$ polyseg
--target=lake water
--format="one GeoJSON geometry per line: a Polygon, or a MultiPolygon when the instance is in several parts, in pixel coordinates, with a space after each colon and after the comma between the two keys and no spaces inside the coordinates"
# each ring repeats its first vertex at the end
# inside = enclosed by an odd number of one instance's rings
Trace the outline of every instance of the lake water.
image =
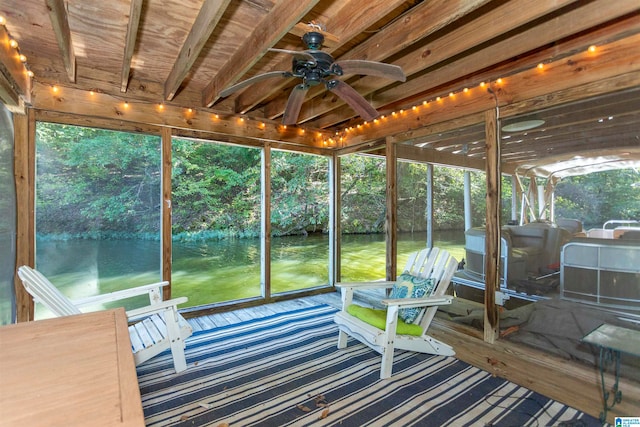
{"type": "MultiPolygon", "coordinates": [[[[36,267],[69,297],[77,298],[104,293],[160,280],[160,245],[159,241],[135,240],[69,240],[65,241],[37,241],[36,267]]],[[[187,296],[190,302],[180,307],[196,306],[263,296],[260,282],[261,255],[259,239],[229,239],[211,241],[173,242],[172,281],[172,297],[187,296]]],[[[320,234],[305,236],[292,236],[272,239],[271,294],[325,286],[328,282],[328,236],[320,234]]],[[[385,243],[383,234],[370,235],[347,235],[342,237],[342,281],[361,281],[385,278],[385,243]]],[[[462,231],[434,232],[434,245],[448,249],[459,260],[463,255],[464,235],[462,231]]],[[[399,265],[403,267],[408,254],[424,247],[426,240],[424,233],[400,236],[398,245],[399,265]]],[[[129,308],[145,304],[138,298],[125,306],[129,308]]]]}

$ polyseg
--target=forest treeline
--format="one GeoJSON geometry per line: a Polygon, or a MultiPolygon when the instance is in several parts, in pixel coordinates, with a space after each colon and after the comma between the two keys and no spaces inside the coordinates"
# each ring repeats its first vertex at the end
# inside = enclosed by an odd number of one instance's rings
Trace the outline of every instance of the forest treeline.
{"type": "MultiPolygon", "coordinates": [[[[36,130],[37,175],[36,182],[36,226],[39,237],[50,236],[76,238],[159,237],[161,203],[169,203],[161,199],[161,155],[160,138],[156,136],[38,122],[36,130]]],[[[174,237],[185,239],[259,236],[261,228],[261,175],[262,151],[257,148],[190,140],[174,139],[172,143],[172,220],[174,237]]],[[[326,157],[272,150],[270,159],[272,235],[289,235],[327,231],[329,220],[329,161],[326,157]]],[[[609,219],[640,218],[640,175],[633,169],[571,178],[557,187],[556,216],[582,219],[585,224],[600,224],[609,219]]],[[[384,231],[386,174],[385,159],[371,156],[349,155],[341,158],[341,224],[343,233],[379,233],[384,231]]],[[[398,168],[398,224],[400,231],[420,231],[426,228],[427,165],[399,161],[398,168]]],[[[455,168],[434,167],[434,228],[439,229],[464,229],[463,171],[455,168]]],[[[472,172],[471,183],[473,225],[483,225],[485,216],[485,184],[483,172],[472,172]]],[[[511,184],[505,179],[503,186],[503,222],[509,221],[511,210],[511,184]]]]}

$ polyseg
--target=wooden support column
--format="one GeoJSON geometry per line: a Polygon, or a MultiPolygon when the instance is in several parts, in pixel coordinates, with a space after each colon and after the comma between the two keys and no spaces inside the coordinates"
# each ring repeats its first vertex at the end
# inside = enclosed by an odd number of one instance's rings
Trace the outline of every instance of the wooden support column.
{"type": "Polygon", "coordinates": [[[517,221],[518,217],[518,202],[520,193],[515,176],[512,175],[511,178],[512,201],[511,212],[511,221],[517,221]]]}
{"type": "Polygon", "coordinates": [[[341,161],[339,156],[334,153],[330,161],[330,174],[329,178],[330,184],[330,226],[329,230],[330,242],[330,255],[329,260],[330,264],[329,277],[331,287],[337,282],[341,280],[341,189],[341,161]]]}
{"type": "Polygon", "coordinates": [[[426,243],[426,247],[433,248],[433,178],[434,168],[433,164],[427,164],[427,183],[426,194],[427,198],[426,209],[425,215],[426,215],[427,236],[426,243]]]}
{"type": "Polygon", "coordinates": [[[484,337],[485,342],[493,343],[499,335],[499,318],[498,307],[495,302],[495,293],[499,289],[500,271],[500,199],[501,195],[500,162],[499,127],[498,108],[486,111],[485,116],[486,164],[486,206],[485,273],[485,295],[484,302],[485,306],[484,337]]]}
{"type": "Polygon", "coordinates": [[[261,236],[261,286],[263,298],[271,299],[271,288],[270,284],[271,266],[271,228],[270,224],[271,212],[271,148],[270,143],[266,142],[262,151],[261,185],[262,189],[262,201],[261,205],[262,213],[261,236]]]}
{"type": "MultiPolygon", "coordinates": [[[[162,194],[161,233],[162,247],[161,245],[162,261],[162,280],[171,282],[172,260],[172,187],[171,183],[172,165],[172,149],[171,128],[163,127],[161,131],[162,161],[161,171],[162,181],[162,194]]],[[[171,284],[163,288],[163,300],[171,299],[171,284]]]]}
{"type": "Polygon", "coordinates": [[[472,227],[472,217],[471,194],[471,184],[470,171],[465,170],[464,175],[464,211],[465,231],[472,227]]]}
{"type": "MultiPolygon", "coordinates": [[[[35,266],[35,255],[34,206],[35,200],[34,191],[35,169],[35,122],[33,110],[29,109],[28,115],[14,114],[13,118],[14,134],[14,171],[16,190],[16,207],[17,211],[16,232],[16,268],[22,265],[35,266]]],[[[16,322],[22,322],[34,320],[34,301],[24,288],[16,272],[14,278],[14,283],[16,299],[16,322]]]]}
{"type": "Polygon", "coordinates": [[[392,142],[390,138],[387,138],[385,147],[386,167],[386,228],[385,232],[386,236],[386,280],[396,280],[397,266],[397,165],[396,144],[392,142]]]}

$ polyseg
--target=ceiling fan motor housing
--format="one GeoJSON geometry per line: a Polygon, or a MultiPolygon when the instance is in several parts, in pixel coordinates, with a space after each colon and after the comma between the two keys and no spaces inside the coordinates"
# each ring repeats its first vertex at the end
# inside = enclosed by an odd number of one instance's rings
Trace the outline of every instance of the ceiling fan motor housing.
{"type": "Polygon", "coordinates": [[[322,83],[324,78],[336,74],[332,67],[334,60],[330,54],[320,51],[309,50],[305,52],[314,58],[314,62],[303,57],[294,57],[292,63],[292,71],[293,75],[303,79],[306,84],[313,86],[322,83]]]}
{"type": "Polygon", "coordinates": [[[308,49],[313,50],[317,50],[321,49],[324,41],[324,37],[320,32],[311,31],[313,32],[308,32],[304,34],[302,38],[303,42],[308,49]]]}

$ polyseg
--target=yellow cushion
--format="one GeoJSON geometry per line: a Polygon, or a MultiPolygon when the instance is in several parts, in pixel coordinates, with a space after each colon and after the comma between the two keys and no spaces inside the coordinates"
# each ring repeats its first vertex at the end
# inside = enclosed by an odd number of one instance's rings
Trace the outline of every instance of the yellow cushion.
{"type": "MultiPolygon", "coordinates": [[[[384,330],[386,329],[386,310],[379,310],[360,306],[356,304],[352,304],[347,307],[347,312],[353,316],[379,329],[384,330]]],[[[399,335],[409,335],[418,336],[422,335],[423,329],[418,325],[405,323],[402,319],[398,319],[396,334],[399,335]]]]}

